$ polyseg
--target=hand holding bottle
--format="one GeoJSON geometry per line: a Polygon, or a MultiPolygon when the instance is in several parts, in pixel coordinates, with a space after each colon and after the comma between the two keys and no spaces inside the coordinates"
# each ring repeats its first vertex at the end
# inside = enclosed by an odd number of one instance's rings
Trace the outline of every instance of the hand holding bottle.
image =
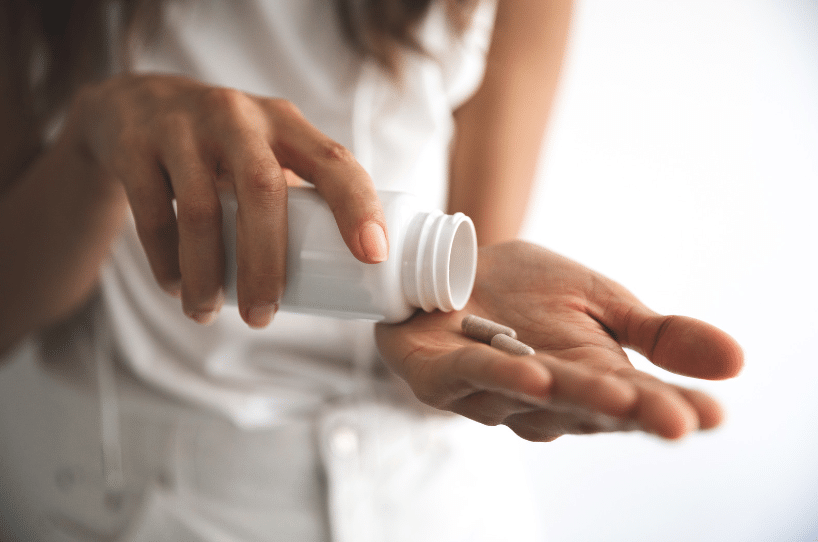
{"type": "Polygon", "coordinates": [[[74,136],[79,149],[107,175],[123,183],[136,224],[137,231],[157,281],[169,293],[181,296],[184,312],[200,323],[210,322],[223,302],[224,266],[219,189],[234,189],[238,203],[237,223],[238,303],[242,318],[253,327],[261,327],[269,323],[284,290],[287,246],[287,169],[313,184],[332,210],[340,232],[351,253],[361,262],[374,263],[386,260],[389,250],[383,212],[371,180],[349,151],[317,130],[287,100],[260,98],[231,89],[211,87],[186,78],[160,75],[123,75],[86,88],[75,101],[67,118],[66,131],[74,136]]]}
{"type": "Polygon", "coordinates": [[[683,316],[660,316],[643,305],[622,286],[572,261],[537,246],[519,241],[481,248],[473,295],[463,312],[417,313],[409,322],[377,326],[378,346],[387,364],[408,383],[421,402],[451,411],[488,425],[505,424],[522,437],[534,441],[549,441],[561,435],[638,429],[674,440],[694,430],[716,427],[723,417],[719,403],[702,392],[669,384],[632,367],[622,347],[638,350],[656,365],[674,373],[705,379],[725,379],[737,375],[744,361],[740,347],[726,333],[704,322],[683,316]],[[461,331],[461,321],[467,312],[499,322],[515,329],[520,340],[534,347],[536,355],[513,356],[467,337],[461,331]]]}

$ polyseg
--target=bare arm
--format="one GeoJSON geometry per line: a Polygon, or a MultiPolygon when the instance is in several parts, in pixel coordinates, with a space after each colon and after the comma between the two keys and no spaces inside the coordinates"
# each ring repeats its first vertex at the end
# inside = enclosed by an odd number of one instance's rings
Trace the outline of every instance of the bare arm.
{"type": "Polygon", "coordinates": [[[30,331],[47,325],[70,313],[87,297],[95,283],[99,267],[110,243],[119,228],[126,204],[119,185],[104,177],[72,144],[70,134],[65,133],[48,149],[41,151],[39,138],[23,103],[26,97],[20,96],[11,83],[13,57],[0,54],[0,194],[0,337],[0,354],[30,331]]]}
{"type": "Polygon", "coordinates": [[[252,327],[263,327],[270,323],[285,283],[287,227],[287,184],[283,169],[289,169],[314,185],[333,210],[339,230],[353,256],[366,263],[382,262],[388,255],[385,221],[372,180],[347,150],[316,129],[287,100],[254,96],[233,89],[213,87],[185,77],[155,74],[125,75],[87,86],[75,98],[57,143],[32,164],[0,198],[0,247],[4,255],[0,275],[5,301],[0,312],[3,349],[17,338],[68,312],[90,289],[125,208],[131,209],[139,237],[158,283],[170,293],[181,295],[183,312],[199,323],[211,322],[223,303],[224,259],[218,191],[228,184],[235,191],[238,203],[237,220],[238,302],[241,315],[252,327]]]}
{"type": "Polygon", "coordinates": [[[481,86],[474,96],[455,112],[456,134],[450,178],[449,212],[463,211],[475,221],[480,244],[484,245],[516,238],[522,224],[548,117],[554,97],[567,39],[571,12],[571,0],[499,0],[494,32],[488,55],[486,72],[481,86]]]}
{"type": "Polygon", "coordinates": [[[3,256],[0,266],[0,323],[0,352],[9,347],[13,342],[32,330],[39,329],[67,315],[86,298],[95,284],[99,268],[121,223],[126,204],[119,187],[102,179],[60,142],[37,159],[36,164],[0,199],[0,252],[3,256]]]}
{"type": "MultiPolygon", "coordinates": [[[[238,203],[237,222],[238,302],[241,315],[250,326],[263,327],[270,323],[284,288],[286,263],[287,182],[283,171],[287,168],[314,185],[333,210],[340,232],[353,256],[368,264],[385,260],[389,252],[384,216],[372,180],[347,150],[316,129],[287,100],[254,96],[233,89],[213,87],[188,78],[160,74],[124,75],[86,86],[75,96],[56,144],[34,159],[19,162],[20,174],[3,177],[4,191],[0,191],[0,250],[3,256],[0,268],[0,349],[7,349],[16,339],[63,316],[81,301],[93,287],[99,267],[128,207],[133,213],[137,232],[158,284],[170,293],[181,296],[183,312],[199,323],[210,323],[223,303],[224,259],[218,191],[227,185],[235,191],[238,203]]],[[[6,130],[3,139],[13,139],[15,132],[6,130]]],[[[24,120],[21,130],[31,130],[24,120]]]]}

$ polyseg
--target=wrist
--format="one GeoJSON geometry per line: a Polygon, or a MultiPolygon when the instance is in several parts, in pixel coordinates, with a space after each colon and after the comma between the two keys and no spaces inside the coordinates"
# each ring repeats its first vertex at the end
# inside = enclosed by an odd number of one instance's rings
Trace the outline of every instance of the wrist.
{"type": "Polygon", "coordinates": [[[84,191],[95,200],[100,201],[111,200],[116,201],[124,198],[124,190],[121,184],[102,163],[93,151],[92,146],[88,137],[87,120],[90,112],[88,95],[92,92],[87,87],[79,91],[68,108],[58,134],[51,145],[51,151],[58,162],[69,165],[65,171],[71,171],[70,182],[77,183],[77,188],[84,191]]]}

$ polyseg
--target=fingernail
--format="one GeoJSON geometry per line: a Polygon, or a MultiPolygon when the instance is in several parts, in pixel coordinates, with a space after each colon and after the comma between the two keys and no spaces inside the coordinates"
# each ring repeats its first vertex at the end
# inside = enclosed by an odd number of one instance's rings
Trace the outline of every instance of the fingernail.
{"type": "Polygon", "coordinates": [[[360,241],[366,255],[369,260],[377,263],[385,261],[388,256],[388,244],[385,231],[378,223],[370,222],[361,229],[360,236],[360,241]]]}
{"type": "Polygon", "coordinates": [[[200,312],[193,312],[188,315],[189,317],[198,323],[204,325],[210,325],[215,319],[217,315],[217,311],[204,311],[200,312]]]}
{"type": "Polygon", "coordinates": [[[272,304],[262,304],[249,308],[247,315],[247,322],[250,327],[260,329],[265,327],[270,324],[275,313],[278,309],[278,303],[272,304]]]}

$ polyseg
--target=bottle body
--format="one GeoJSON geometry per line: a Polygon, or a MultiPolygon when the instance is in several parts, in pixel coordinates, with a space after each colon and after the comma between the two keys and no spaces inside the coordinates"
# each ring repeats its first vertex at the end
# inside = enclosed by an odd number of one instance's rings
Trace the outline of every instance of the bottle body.
{"type": "MultiPolygon", "coordinates": [[[[351,254],[341,236],[329,207],[313,188],[291,187],[288,191],[288,222],[287,281],[279,310],[351,319],[360,319],[387,322],[400,322],[410,317],[417,308],[451,310],[462,308],[470,295],[476,269],[476,239],[472,222],[462,214],[448,215],[424,207],[419,199],[407,193],[387,191],[378,192],[384,210],[390,242],[390,254],[386,261],[376,264],[361,263],[351,254]]],[[[236,205],[234,198],[225,195],[222,199],[226,260],[226,298],[228,303],[236,303],[235,215],[236,205]]]]}

